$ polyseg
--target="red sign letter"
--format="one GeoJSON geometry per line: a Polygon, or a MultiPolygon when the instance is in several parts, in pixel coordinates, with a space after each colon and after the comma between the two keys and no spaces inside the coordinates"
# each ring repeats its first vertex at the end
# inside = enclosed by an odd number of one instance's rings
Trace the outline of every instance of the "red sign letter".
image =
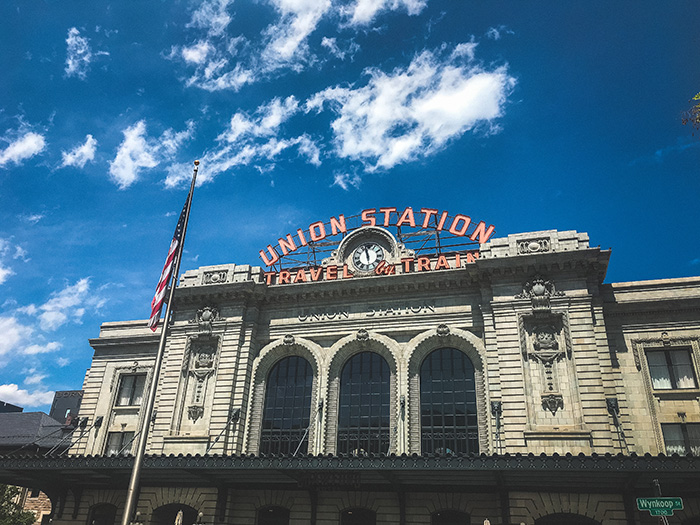
{"type": "Polygon", "coordinates": [[[397,210],[395,207],[393,208],[380,208],[379,211],[384,213],[384,226],[389,226],[390,224],[390,216],[391,212],[396,212],[397,210]]]}
{"type": "Polygon", "coordinates": [[[326,233],[324,223],[320,221],[312,224],[309,227],[310,237],[312,241],[318,241],[323,239],[326,237],[326,233]],[[318,233],[315,232],[315,229],[318,229],[318,233]]]}
{"type": "Polygon", "coordinates": [[[282,238],[278,239],[279,245],[284,255],[286,255],[290,252],[296,251],[297,247],[293,239],[291,234],[287,234],[286,239],[282,238]]]}
{"type": "Polygon", "coordinates": [[[375,226],[376,224],[376,220],[374,216],[374,214],[376,210],[374,209],[368,209],[362,211],[361,217],[363,221],[363,225],[375,226]]]}
{"type": "Polygon", "coordinates": [[[415,221],[413,211],[411,207],[407,207],[403,212],[395,225],[398,227],[405,223],[409,224],[411,227],[415,227],[415,221]]]}
{"type": "Polygon", "coordinates": [[[429,271],[430,269],[430,260],[428,257],[422,256],[423,257],[418,257],[416,260],[416,270],[419,271],[429,271]]]}
{"type": "Polygon", "coordinates": [[[337,220],[334,216],[330,218],[330,224],[332,231],[332,235],[336,235],[339,232],[346,233],[347,231],[344,215],[341,214],[337,220]]]}
{"type": "Polygon", "coordinates": [[[449,232],[455,235],[460,236],[464,236],[469,226],[471,221],[470,217],[461,214],[457,214],[454,218],[450,227],[449,232]],[[459,221],[464,221],[464,225],[460,228],[457,227],[459,221]]]}
{"type": "Polygon", "coordinates": [[[422,226],[423,228],[427,228],[431,217],[437,214],[439,210],[435,209],[432,209],[422,208],[420,212],[425,214],[422,226]]]}
{"type": "Polygon", "coordinates": [[[487,230],[485,224],[482,220],[476,227],[470,238],[473,241],[479,238],[479,244],[482,244],[488,241],[494,230],[495,229],[493,225],[490,225],[487,230]]]}
{"type": "Polygon", "coordinates": [[[264,251],[261,250],[259,253],[261,258],[266,265],[270,266],[279,260],[279,255],[274,248],[270,245],[268,245],[267,248],[272,258],[268,258],[264,251]]]}

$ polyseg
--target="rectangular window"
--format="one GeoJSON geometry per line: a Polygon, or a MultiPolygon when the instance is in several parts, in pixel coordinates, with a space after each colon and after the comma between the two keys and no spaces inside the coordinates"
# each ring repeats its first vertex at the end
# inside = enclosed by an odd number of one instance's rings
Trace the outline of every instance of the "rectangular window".
{"type": "Polygon", "coordinates": [[[697,383],[693,368],[690,350],[686,348],[680,348],[678,349],[664,349],[647,351],[646,355],[652,381],[652,385],[655,390],[686,389],[697,388],[697,383]]]}
{"type": "Polygon", "coordinates": [[[122,375],[120,381],[116,404],[118,406],[129,406],[140,405],[143,400],[143,394],[146,376],[145,374],[136,374],[134,375],[122,375]]]}
{"type": "Polygon", "coordinates": [[[662,424],[662,430],[667,454],[673,454],[686,455],[691,454],[695,456],[700,456],[700,423],[689,423],[685,424],[662,424]]]}
{"type": "Polygon", "coordinates": [[[110,432],[108,435],[106,450],[105,455],[109,456],[111,455],[126,454],[130,453],[133,444],[134,432],[110,432]]]}

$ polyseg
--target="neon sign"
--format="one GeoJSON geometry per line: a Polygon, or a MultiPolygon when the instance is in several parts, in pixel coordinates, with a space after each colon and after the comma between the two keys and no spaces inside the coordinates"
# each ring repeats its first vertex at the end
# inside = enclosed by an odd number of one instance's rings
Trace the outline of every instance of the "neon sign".
{"type": "MultiPolygon", "coordinates": [[[[446,211],[430,208],[422,208],[417,212],[410,206],[400,210],[394,207],[364,209],[359,216],[360,226],[385,226],[419,228],[436,232],[445,232],[457,237],[462,237],[481,244],[488,241],[495,229],[493,225],[488,225],[483,221],[476,223],[468,215],[458,214],[452,216],[446,211]]],[[[278,239],[276,246],[269,244],[265,250],[260,250],[259,254],[264,264],[269,267],[280,261],[282,257],[292,254],[298,250],[319,243],[328,237],[348,233],[348,227],[345,215],[331,216],[327,223],[320,221],[312,223],[305,229],[298,228],[294,234],[290,233],[278,239]]],[[[341,269],[343,275],[347,275],[347,269],[341,269]]]]}

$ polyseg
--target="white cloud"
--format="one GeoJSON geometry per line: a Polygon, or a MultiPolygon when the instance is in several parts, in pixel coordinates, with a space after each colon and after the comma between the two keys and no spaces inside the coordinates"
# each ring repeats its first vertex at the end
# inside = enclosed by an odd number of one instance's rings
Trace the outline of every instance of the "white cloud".
{"type": "Polygon", "coordinates": [[[2,263],[0,263],[0,284],[3,284],[10,276],[14,274],[14,272],[11,268],[2,266],[2,263]]]}
{"type": "Polygon", "coordinates": [[[149,145],[145,137],[146,131],[146,122],[142,120],[123,131],[124,139],[120,145],[115,159],[110,164],[109,172],[114,182],[123,190],[135,182],[138,178],[139,173],[142,168],[152,168],[158,165],[154,155],[155,146],[149,145]]]}
{"type": "Polygon", "coordinates": [[[509,30],[505,25],[501,25],[497,27],[492,27],[488,29],[486,33],[486,37],[493,40],[500,40],[504,34],[514,34],[512,30],[509,30]]]}
{"type": "Polygon", "coordinates": [[[36,344],[30,345],[24,348],[22,353],[26,355],[34,355],[54,352],[59,350],[63,347],[60,343],[56,342],[50,342],[46,344],[40,345],[36,344]]]}
{"type": "Polygon", "coordinates": [[[362,161],[367,171],[391,167],[438,151],[450,140],[478,127],[491,131],[497,130],[494,120],[501,116],[506,98],[515,82],[504,66],[488,72],[473,63],[473,46],[458,47],[446,58],[426,50],[416,56],[408,67],[387,73],[374,69],[366,70],[369,80],[367,84],[358,88],[336,86],[317,93],[306,104],[307,111],[321,110],[327,103],[338,117],[332,123],[335,152],[339,157],[362,161]]]}
{"type": "Polygon", "coordinates": [[[213,47],[208,41],[200,41],[191,46],[183,48],[181,51],[183,59],[187,62],[193,64],[203,64],[206,60],[208,55],[214,51],[213,47]]]}
{"type": "MultiPolygon", "coordinates": [[[[338,30],[364,28],[369,25],[382,13],[389,11],[404,11],[410,15],[420,14],[428,0],[267,0],[266,4],[274,10],[274,20],[260,32],[261,39],[252,41],[240,34],[231,34],[232,15],[228,12],[233,0],[206,0],[194,11],[187,27],[206,30],[204,37],[198,32],[194,41],[182,46],[174,46],[168,57],[183,61],[186,66],[195,69],[186,81],[188,86],[194,86],[208,91],[231,90],[237,91],[245,85],[259,81],[287,71],[300,71],[310,65],[318,63],[318,58],[310,49],[309,41],[324,20],[335,24],[338,30]]],[[[321,44],[334,56],[343,60],[347,56],[353,56],[360,48],[353,40],[341,47],[335,38],[322,37],[321,44]]]]}
{"type": "Polygon", "coordinates": [[[43,214],[31,214],[29,215],[21,216],[20,219],[31,224],[35,224],[45,217],[45,215],[43,214]]]}
{"type": "Polygon", "coordinates": [[[358,189],[361,183],[361,178],[358,174],[336,173],[334,176],[334,181],[332,185],[333,186],[337,185],[347,192],[351,187],[358,189]]]}
{"type": "Polygon", "coordinates": [[[30,259],[26,258],[27,253],[25,249],[18,245],[13,245],[10,241],[0,238],[0,284],[3,284],[10,276],[16,273],[2,261],[2,260],[10,257],[15,260],[20,259],[26,262],[30,259]]]}
{"type": "Polygon", "coordinates": [[[83,80],[85,79],[92,59],[92,53],[90,48],[88,39],[80,35],[80,31],[74,27],[69,29],[66,40],[67,48],[67,53],[65,65],[65,73],[67,77],[75,76],[83,80]]]}
{"type": "Polygon", "coordinates": [[[346,56],[350,56],[351,58],[359,51],[360,47],[356,42],[352,41],[345,44],[343,48],[340,47],[336,38],[323,37],[321,41],[321,45],[329,50],[331,55],[341,60],[344,60],[346,56]]]}
{"type": "MultiPolygon", "coordinates": [[[[320,150],[311,137],[306,134],[289,138],[281,137],[283,125],[292,117],[301,111],[296,97],[290,96],[285,99],[275,98],[259,107],[252,116],[246,113],[238,112],[231,117],[228,127],[217,138],[219,148],[206,152],[201,159],[201,169],[198,179],[199,183],[210,181],[217,175],[238,166],[246,166],[254,161],[273,163],[284,152],[292,148],[296,148],[299,156],[315,166],[320,165],[320,150]]],[[[174,164],[169,166],[165,184],[169,187],[176,186],[190,180],[190,167],[184,164],[174,164]]],[[[271,166],[256,164],[259,170],[268,171],[271,166]]]]}
{"type": "Polygon", "coordinates": [[[19,166],[23,161],[32,157],[44,150],[46,143],[44,136],[38,133],[31,131],[21,133],[21,136],[10,142],[7,148],[0,151],[0,168],[4,168],[7,164],[12,163],[19,166]]]}
{"type": "Polygon", "coordinates": [[[0,386],[0,399],[6,402],[23,407],[35,407],[50,404],[54,396],[54,391],[43,391],[39,390],[31,392],[24,389],[19,389],[18,385],[14,384],[4,384],[0,386]]]}
{"type": "Polygon", "coordinates": [[[0,339],[0,356],[7,354],[20,352],[26,343],[33,336],[34,330],[30,327],[23,324],[14,316],[0,317],[0,333],[2,336],[0,339]]]}
{"type": "Polygon", "coordinates": [[[27,256],[27,250],[18,245],[17,245],[14,252],[13,259],[20,259],[25,262],[27,262],[30,260],[27,256]]]}
{"type": "Polygon", "coordinates": [[[47,376],[46,374],[38,373],[32,373],[32,374],[26,377],[25,376],[24,384],[27,385],[36,385],[41,383],[47,376]]]}
{"type": "Polygon", "coordinates": [[[56,359],[56,362],[59,367],[64,367],[71,363],[70,359],[62,357],[60,357],[56,359]]]}
{"type": "Polygon", "coordinates": [[[74,166],[82,169],[86,164],[94,159],[97,142],[90,133],[88,134],[84,143],[76,146],[69,152],[62,151],[62,163],[61,167],[74,166]]]}
{"type": "Polygon", "coordinates": [[[216,36],[222,35],[231,21],[231,18],[227,11],[229,5],[233,3],[233,0],[205,0],[200,3],[198,8],[193,12],[191,20],[187,27],[202,29],[206,29],[209,35],[216,36]]]}
{"type": "Polygon", "coordinates": [[[350,16],[350,25],[363,26],[370,24],[381,13],[385,11],[391,11],[405,9],[409,15],[418,15],[425,7],[428,0],[354,0],[347,6],[343,8],[343,13],[350,16]]]}
{"type": "Polygon", "coordinates": [[[307,39],[316,28],[321,19],[331,7],[331,0],[268,0],[276,9],[280,17],[277,23],[270,25],[264,32],[267,42],[261,54],[264,70],[271,71],[290,64],[293,68],[299,68],[302,63],[309,60],[309,54],[307,39]]]}
{"type": "Polygon", "coordinates": [[[181,132],[175,132],[171,129],[166,130],[158,139],[147,138],[145,121],[141,120],[123,131],[124,139],[120,145],[114,160],[110,162],[110,176],[120,189],[125,189],[137,181],[142,170],[156,167],[165,156],[172,156],[182,144],[186,140],[192,136],[194,125],[191,121],[187,123],[187,129],[181,132]]]}
{"type": "Polygon", "coordinates": [[[53,331],[71,320],[80,323],[85,313],[85,304],[96,309],[102,306],[105,301],[91,291],[89,278],[84,278],[72,285],[68,285],[62,290],[53,293],[48,301],[39,307],[39,321],[41,329],[45,331],[53,331]]]}

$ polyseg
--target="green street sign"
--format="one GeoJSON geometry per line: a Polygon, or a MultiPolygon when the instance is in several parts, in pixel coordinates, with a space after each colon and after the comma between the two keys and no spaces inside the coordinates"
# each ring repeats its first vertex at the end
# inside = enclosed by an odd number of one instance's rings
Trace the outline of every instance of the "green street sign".
{"type": "Polygon", "coordinates": [[[653,497],[649,498],[637,498],[637,508],[641,511],[649,511],[651,516],[672,516],[674,511],[675,510],[683,510],[683,503],[681,498],[677,497],[653,497]]]}

